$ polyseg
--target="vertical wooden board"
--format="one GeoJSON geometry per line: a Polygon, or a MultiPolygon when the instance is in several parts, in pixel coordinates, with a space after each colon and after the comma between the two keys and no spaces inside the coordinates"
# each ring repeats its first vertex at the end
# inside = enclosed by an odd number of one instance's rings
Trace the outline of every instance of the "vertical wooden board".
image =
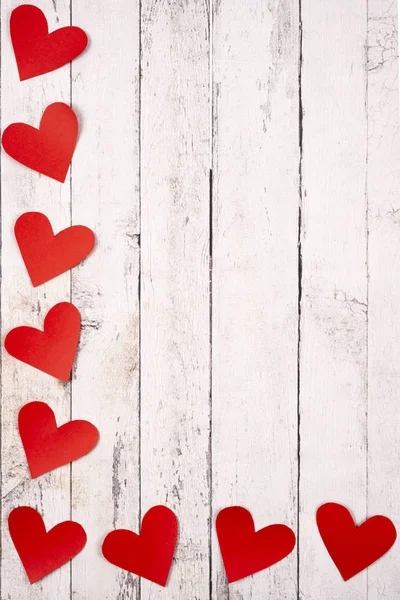
{"type": "Polygon", "coordinates": [[[90,455],[72,465],[72,514],[86,529],[91,544],[73,565],[72,588],[74,598],[84,600],[99,598],[99,584],[102,598],[132,600],[138,599],[138,582],[132,575],[106,562],[101,553],[101,544],[106,534],[115,528],[137,529],[139,512],[139,186],[139,1],[119,0],[115,2],[86,0],[73,2],[73,23],[84,28],[90,39],[88,51],[72,64],[72,102],[83,121],[80,142],[73,162],[72,177],[72,221],[90,226],[96,234],[97,242],[93,254],[72,273],[72,297],[82,313],[83,325],[77,365],[72,387],[73,417],[90,419],[100,430],[100,442],[90,455]]]}
{"type": "MultiPolygon", "coordinates": [[[[369,262],[368,325],[368,433],[368,515],[382,514],[391,518],[397,526],[400,521],[398,459],[400,452],[400,409],[399,400],[400,378],[400,261],[399,253],[400,199],[400,165],[397,6],[388,0],[370,0],[368,6],[368,152],[369,262]]],[[[400,576],[398,567],[400,558],[399,544],[395,545],[389,554],[368,570],[368,599],[395,598],[400,594],[400,576]]]]}
{"type": "MultiPolygon", "coordinates": [[[[298,92],[299,26],[297,1],[266,2],[219,1],[214,6],[213,34],[214,128],[213,173],[212,378],[212,434],[213,526],[219,509],[232,505],[242,505],[253,513],[256,529],[275,523],[284,523],[297,531],[297,397],[298,259],[297,242],[298,222],[299,122],[298,92]]],[[[213,598],[234,600],[265,597],[297,599],[297,559],[295,551],[283,561],[254,576],[227,586],[217,541],[213,535],[213,598]]]]}
{"type": "MultiPolygon", "coordinates": [[[[70,517],[70,479],[68,466],[34,480],[30,478],[17,427],[18,410],[25,404],[34,400],[47,402],[53,409],[59,423],[67,421],[70,413],[70,385],[63,383],[12,358],[2,349],[2,541],[1,598],[12,600],[49,600],[70,598],[69,565],[64,566],[31,587],[9,536],[7,521],[10,511],[17,506],[27,505],[37,509],[43,517],[48,529],[70,517]]],[[[69,175],[63,184],[38,174],[12,160],[3,150],[1,160],[2,266],[1,299],[2,345],[7,332],[16,326],[29,325],[43,329],[43,321],[49,309],[57,303],[70,300],[70,276],[65,274],[35,289],[31,284],[15,241],[13,231],[15,221],[24,211],[44,211],[57,231],[69,225],[70,203],[69,175]]],[[[70,75],[68,66],[51,73],[20,83],[9,34],[9,18],[17,3],[5,0],[1,4],[2,27],[1,36],[1,118],[2,130],[11,123],[21,121],[38,127],[43,111],[51,102],[62,101],[69,103],[70,75]]],[[[41,0],[35,3],[46,13],[50,30],[70,23],[69,2],[62,0],[54,4],[41,0]]]]}
{"type": "Polygon", "coordinates": [[[365,51],[366,31],[366,0],[357,0],[353,2],[324,0],[318,3],[307,1],[302,3],[303,61],[301,86],[304,114],[303,122],[302,199],[303,203],[301,240],[302,262],[300,405],[301,428],[300,483],[300,589],[303,598],[322,597],[326,600],[359,600],[367,598],[365,572],[345,583],[330,558],[319,536],[315,520],[316,509],[325,502],[338,502],[349,508],[358,523],[366,518],[367,305],[366,228],[366,156],[367,144],[365,51]]]}
{"type": "MultiPolygon", "coordinates": [[[[179,517],[179,541],[168,585],[161,596],[169,600],[205,599],[209,597],[209,276],[209,7],[206,1],[165,3],[144,0],[142,5],[141,166],[141,252],[141,463],[142,517],[152,505],[165,504],[179,517]]],[[[141,586],[143,599],[158,598],[162,588],[143,579],[141,586]]]]}

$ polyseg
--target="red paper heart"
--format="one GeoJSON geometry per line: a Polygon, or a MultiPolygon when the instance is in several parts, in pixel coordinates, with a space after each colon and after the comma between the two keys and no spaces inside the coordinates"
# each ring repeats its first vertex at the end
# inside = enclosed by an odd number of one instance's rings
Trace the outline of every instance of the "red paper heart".
{"type": "Polygon", "coordinates": [[[373,516],[357,527],[348,509],[340,504],[332,503],[326,503],[317,510],[317,523],[320,535],[332,559],[345,581],[351,578],[375,562],[389,550],[396,540],[397,535],[395,527],[389,518],[382,516],[373,516]]]}
{"type": "Polygon", "coordinates": [[[20,5],[12,11],[10,22],[10,32],[20,78],[21,81],[55,70],[71,61],[83,52],[87,45],[88,41],[86,33],[80,28],[72,26],[63,27],[49,34],[47,21],[45,15],[38,7],[31,5],[20,5]]]}
{"type": "Polygon", "coordinates": [[[108,561],[117,566],[165,587],[167,581],[173,558],[177,539],[178,527],[176,516],[171,510],[164,506],[155,506],[148,511],[143,518],[140,535],[128,530],[121,529],[110,532],[106,537],[103,543],[102,550],[104,556],[108,561]]]}
{"type": "Polygon", "coordinates": [[[85,420],[75,420],[58,427],[53,410],[44,402],[30,402],[21,408],[18,419],[19,431],[32,478],[36,478],[43,474],[76,460],[91,451],[98,442],[99,433],[95,426],[85,420]]]}
{"type": "Polygon", "coordinates": [[[80,314],[78,310],[72,303],[63,302],[54,306],[47,314],[44,321],[44,332],[28,326],[23,326],[12,329],[7,335],[4,343],[6,351],[13,357],[63,381],[68,382],[72,368],[78,342],[80,330],[80,314]]]}
{"type": "Polygon", "coordinates": [[[16,222],[14,230],[16,239],[23,259],[33,285],[35,287],[72,268],[85,259],[94,247],[95,239],[93,232],[85,226],[77,225],[69,227],[54,235],[50,222],[44,214],[37,212],[27,212],[20,216],[16,222]]]}
{"type": "Polygon", "coordinates": [[[225,508],[220,511],[216,520],[216,528],[221,552],[227,577],[229,584],[237,581],[269,567],[284,558],[292,552],[296,542],[296,537],[292,530],[285,525],[275,524],[266,527],[256,532],[253,519],[249,511],[239,506],[225,508]]]}
{"type": "Polygon", "coordinates": [[[5,152],[18,162],[36,171],[63,183],[65,180],[76,144],[78,132],[78,122],[74,111],[67,105],[59,101],[48,106],[44,112],[38,129],[23,123],[15,123],[8,126],[3,133],[2,142],[5,152]]]}
{"type": "Polygon", "coordinates": [[[36,582],[69,561],[80,552],[86,543],[86,533],[81,525],[72,521],[66,521],[59,524],[47,532],[42,518],[38,512],[32,508],[24,506],[14,509],[10,514],[8,520],[9,531],[13,542],[31,584],[36,582]]]}

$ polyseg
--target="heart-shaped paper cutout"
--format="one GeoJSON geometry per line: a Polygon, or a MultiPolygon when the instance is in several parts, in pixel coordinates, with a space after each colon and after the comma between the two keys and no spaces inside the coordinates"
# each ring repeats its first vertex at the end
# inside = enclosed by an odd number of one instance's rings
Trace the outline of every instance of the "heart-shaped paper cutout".
{"type": "Polygon", "coordinates": [[[165,506],[154,506],[143,517],[140,535],[128,530],[121,529],[110,532],[106,537],[103,543],[102,550],[104,556],[108,561],[117,566],[160,585],[165,587],[167,582],[174,554],[178,532],[178,526],[175,514],[165,506]]]}
{"type": "Polygon", "coordinates": [[[82,550],[86,543],[86,533],[81,525],[72,521],[66,521],[58,524],[47,532],[42,518],[38,512],[30,507],[24,506],[13,509],[8,518],[9,531],[13,542],[31,584],[36,582],[68,562],[82,550]]]}
{"type": "Polygon", "coordinates": [[[30,402],[21,408],[18,419],[19,431],[26,456],[31,476],[34,478],[78,459],[90,452],[98,442],[99,434],[95,426],[85,420],[75,420],[58,427],[56,421],[54,413],[46,403],[40,402],[30,402]]]}
{"type": "Polygon", "coordinates": [[[36,287],[72,268],[84,260],[94,247],[95,237],[92,231],[85,226],[77,225],[69,227],[54,235],[50,221],[44,214],[37,212],[28,212],[21,215],[16,221],[14,231],[19,248],[33,286],[36,287]]]}
{"type": "Polygon", "coordinates": [[[395,527],[391,520],[383,516],[374,516],[369,518],[357,527],[348,508],[336,503],[326,503],[317,510],[317,523],[320,535],[332,559],[345,581],[351,578],[375,562],[387,552],[395,542],[397,535],[395,527]]]}
{"type": "Polygon", "coordinates": [[[8,353],[15,358],[63,381],[68,382],[72,368],[80,333],[80,314],[78,310],[72,303],[63,302],[54,306],[47,314],[44,321],[44,332],[28,326],[21,326],[13,329],[7,334],[4,344],[8,353]]]}
{"type": "Polygon", "coordinates": [[[12,11],[10,22],[10,32],[20,78],[21,81],[50,72],[70,62],[84,51],[88,42],[86,33],[80,28],[73,26],[66,26],[49,34],[47,21],[45,15],[38,7],[28,4],[19,6],[12,11]]]}
{"type": "Polygon", "coordinates": [[[265,569],[283,559],[292,552],[296,542],[295,534],[288,526],[280,524],[274,524],[266,527],[256,532],[253,519],[251,513],[243,507],[233,506],[220,511],[216,520],[216,527],[220,548],[228,581],[232,583],[265,569]]]}
{"type": "Polygon", "coordinates": [[[14,123],[8,126],[3,133],[2,140],[3,147],[6,153],[18,162],[38,172],[63,183],[66,177],[76,144],[78,133],[78,122],[75,113],[68,105],[61,102],[57,102],[48,106],[44,112],[38,129],[24,123],[14,123]]]}

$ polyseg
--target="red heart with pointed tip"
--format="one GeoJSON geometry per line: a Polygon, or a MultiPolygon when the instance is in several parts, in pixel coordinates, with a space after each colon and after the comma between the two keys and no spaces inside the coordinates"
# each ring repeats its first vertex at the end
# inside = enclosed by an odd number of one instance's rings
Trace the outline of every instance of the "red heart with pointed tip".
{"type": "Polygon", "coordinates": [[[18,421],[19,432],[25,452],[31,476],[34,478],[78,459],[90,452],[98,442],[99,432],[90,422],[82,420],[75,420],[58,427],[56,421],[54,413],[46,403],[40,402],[30,402],[21,408],[19,412],[18,421]]]}
{"type": "Polygon", "coordinates": [[[143,517],[140,535],[128,530],[121,529],[110,532],[106,537],[102,546],[103,555],[108,561],[117,566],[160,585],[165,587],[173,559],[178,533],[178,528],[176,516],[171,510],[164,506],[154,506],[143,517]]]}
{"type": "Polygon", "coordinates": [[[256,532],[253,519],[249,511],[239,506],[225,508],[220,511],[216,520],[216,527],[220,548],[228,581],[232,583],[265,569],[283,559],[292,552],[296,542],[296,537],[292,530],[285,525],[275,524],[266,527],[256,532]]]}
{"type": "Polygon", "coordinates": [[[395,542],[397,535],[395,527],[391,520],[383,516],[374,516],[369,518],[357,527],[348,509],[340,504],[332,503],[326,503],[317,510],[317,525],[322,539],[332,559],[345,581],[351,578],[372,564],[385,554],[395,542]]]}
{"type": "Polygon", "coordinates": [[[16,221],[14,231],[19,248],[33,286],[36,287],[72,268],[86,258],[93,248],[95,243],[95,236],[89,228],[79,225],[69,227],[54,235],[50,221],[44,214],[37,212],[28,212],[21,215],[16,221]]]}
{"type": "Polygon", "coordinates": [[[72,303],[63,302],[54,306],[47,314],[44,321],[44,332],[28,326],[23,326],[12,329],[5,338],[4,346],[8,353],[15,358],[63,381],[68,383],[78,343],[80,328],[80,314],[78,310],[72,303]]]}
{"type": "Polygon", "coordinates": [[[58,524],[47,532],[42,518],[38,512],[30,507],[25,506],[12,509],[8,519],[9,531],[13,542],[31,584],[36,582],[68,562],[82,550],[86,543],[86,533],[81,525],[72,521],[66,521],[58,524]]]}
{"type": "Polygon", "coordinates": [[[24,123],[14,123],[8,126],[3,133],[2,142],[5,152],[15,160],[31,169],[63,183],[66,177],[76,144],[78,133],[78,122],[74,111],[66,104],[59,102],[50,105],[45,109],[38,129],[24,123]]]}
{"type": "Polygon", "coordinates": [[[38,7],[29,4],[19,6],[12,11],[10,21],[10,33],[20,78],[21,81],[50,72],[70,62],[84,51],[88,42],[86,33],[80,28],[73,26],[66,26],[49,34],[47,21],[45,15],[38,7]]]}

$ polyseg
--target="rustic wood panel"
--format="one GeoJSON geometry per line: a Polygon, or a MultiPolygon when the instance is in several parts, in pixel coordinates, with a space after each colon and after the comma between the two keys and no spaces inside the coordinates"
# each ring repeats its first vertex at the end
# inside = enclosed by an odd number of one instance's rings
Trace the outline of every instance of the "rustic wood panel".
{"type": "MultiPolygon", "coordinates": [[[[213,520],[222,507],[238,504],[252,511],[257,529],[273,523],[284,523],[297,530],[297,389],[298,257],[297,253],[299,165],[298,73],[299,23],[297,3],[290,0],[268,3],[260,1],[248,3],[219,0],[214,3],[213,68],[214,113],[212,270],[212,424],[212,440],[213,520]]],[[[212,598],[236,600],[262,597],[296,599],[297,595],[297,555],[295,551],[286,559],[268,570],[231,585],[228,589],[218,547],[214,535],[212,598]]]]}
{"type": "MultiPolygon", "coordinates": [[[[368,271],[369,275],[368,306],[368,515],[384,514],[392,518],[397,527],[400,522],[398,459],[400,452],[400,414],[399,401],[400,379],[400,266],[399,262],[400,166],[397,13],[397,4],[386,0],[368,0],[368,164],[367,194],[368,200],[368,271]]],[[[398,567],[400,558],[399,543],[389,553],[368,570],[368,600],[379,600],[383,598],[395,598],[400,592],[400,576],[398,567]]]]}
{"type": "Polygon", "coordinates": [[[101,553],[101,543],[106,534],[114,528],[138,529],[140,484],[139,475],[139,164],[139,2],[130,0],[104,1],[79,0],[73,3],[73,20],[87,31],[90,38],[90,48],[72,66],[72,102],[82,121],[82,130],[72,168],[72,221],[92,227],[97,237],[97,245],[92,255],[72,273],[72,295],[74,303],[81,309],[83,322],[81,340],[72,387],[72,417],[91,419],[100,429],[100,442],[90,456],[72,465],[72,516],[86,528],[89,541],[87,550],[72,562],[72,592],[75,599],[98,598],[100,581],[102,598],[133,600],[138,599],[139,581],[134,576],[106,562],[101,553]]]}
{"type": "Polygon", "coordinates": [[[93,600],[104,599],[227,600],[273,599],[378,600],[396,598],[400,591],[399,545],[367,571],[344,583],[322,544],[315,523],[315,511],[323,502],[338,501],[349,507],[358,522],[375,513],[387,514],[399,526],[399,308],[399,124],[397,6],[390,0],[276,0],[164,2],[157,0],[36,0],[54,29],[72,22],[88,31],[89,49],[70,66],[21,84],[19,80],[8,32],[9,16],[16,3],[1,1],[1,130],[15,120],[37,125],[46,106],[55,101],[71,102],[80,122],[80,134],[70,176],[63,185],[16,164],[3,151],[1,159],[1,340],[12,327],[24,324],[41,327],[47,311],[58,302],[72,299],[82,314],[82,333],[72,383],[64,385],[2,353],[1,449],[2,515],[1,599],[6,600],[93,600]],[[228,587],[215,534],[215,517],[221,508],[239,503],[252,511],[257,529],[274,522],[287,523],[299,536],[299,545],[290,557],[266,571],[228,587]],[[18,408],[34,399],[49,402],[60,424],[72,418],[87,418],[100,428],[100,444],[89,456],[31,482],[17,429],[18,408]],[[168,587],[163,589],[109,564],[101,555],[101,540],[114,528],[139,529],[144,512],[157,503],[169,505],[179,517],[180,536],[168,587]],[[98,236],[95,251],[81,266],[34,290],[13,237],[14,220],[28,209],[44,211],[57,232],[72,223],[88,224],[98,236]],[[39,509],[48,527],[71,517],[84,525],[89,539],[85,550],[69,564],[30,587],[8,535],[7,518],[13,507],[26,504],[39,509]]]}
{"type": "MultiPolygon", "coordinates": [[[[9,537],[7,522],[10,511],[16,506],[27,505],[37,509],[43,515],[47,528],[70,517],[70,470],[68,466],[31,481],[17,427],[18,410],[26,403],[35,400],[47,402],[53,409],[59,422],[68,421],[70,413],[70,384],[65,384],[14,359],[2,350],[2,541],[1,598],[12,600],[49,600],[70,598],[70,567],[66,565],[35,585],[30,585],[9,537]]],[[[23,212],[37,210],[46,213],[57,231],[66,227],[70,224],[70,194],[69,175],[64,185],[23,167],[2,152],[1,163],[2,268],[1,287],[1,321],[2,341],[10,329],[24,324],[42,328],[45,315],[54,304],[70,300],[70,275],[67,273],[36,289],[32,287],[14,238],[13,230],[15,221],[23,212]]],[[[9,19],[16,2],[4,0],[1,4],[1,116],[2,130],[10,123],[19,121],[38,126],[44,109],[54,101],[70,101],[70,71],[68,66],[55,72],[20,83],[9,35],[9,19]]],[[[41,0],[35,4],[46,12],[51,29],[70,22],[69,1],[59,0],[56,5],[41,0]]]]}
{"type": "Polygon", "coordinates": [[[302,11],[303,38],[301,91],[303,111],[301,248],[302,258],[302,287],[300,357],[301,361],[300,378],[300,589],[304,598],[323,596],[326,600],[358,600],[367,598],[367,572],[344,583],[323,545],[315,524],[316,509],[325,502],[338,502],[348,507],[358,521],[366,519],[367,497],[367,212],[366,193],[367,136],[365,48],[366,38],[366,0],[352,2],[324,0],[318,3],[303,2],[302,11]]]}
{"type": "MultiPolygon", "coordinates": [[[[161,594],[167,600],[208,599],[209,581],[209,405],[210,372],[209,321],[209,9],[206,1],[164,3],[144,0],[142,4],[141,160],[141,501],[142,515],[154,504],[164,504],[174,510],[179,519],[179,542],[168,586],[161,594]]],[[[159,598],[161,588],[142,579],[142,598],[159,598]]]]}

